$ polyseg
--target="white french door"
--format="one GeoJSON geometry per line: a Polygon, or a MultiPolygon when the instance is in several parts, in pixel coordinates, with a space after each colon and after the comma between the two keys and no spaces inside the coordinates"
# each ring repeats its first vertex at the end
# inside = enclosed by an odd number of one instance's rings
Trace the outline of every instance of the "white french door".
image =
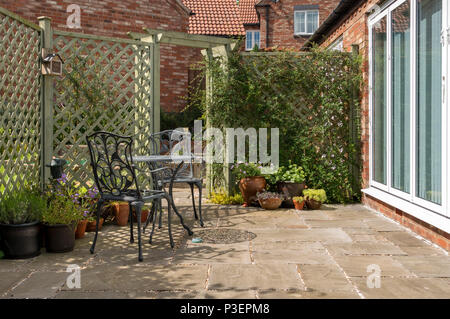
{"type": "Polygon", "coordinates": [[[377,12],[369,18],[370,112],[370,185],[385,192],[439,214],[449,216],[448,207],[448,149],[450,115],[447,111],[449,86],[446,79],[450,72],[448,60],[450,35],[448,25],[449,1],[441,0],[392,0],[387,3],[377,12]]]}

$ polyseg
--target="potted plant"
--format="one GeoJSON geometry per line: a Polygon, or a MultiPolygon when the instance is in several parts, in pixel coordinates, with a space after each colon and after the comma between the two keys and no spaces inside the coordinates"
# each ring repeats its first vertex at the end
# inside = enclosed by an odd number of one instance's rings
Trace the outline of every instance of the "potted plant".
{"type": "Polygon", "coordinates": [[[294,206],[296,210],[303,210],[305,203],[305,198],[301,196],[297,196],[293,198],[293,200],[294,206]]]}
{"type": "Polygon", "coordinates": [[[98,196],[99,198],[98,190],[94,187],[89,189],[80,196],[80,203],[83,208],[83,213],[82,220],[79,221],[75,232],[75,239],[80,239],[84,237],[87,227],[88,223],[95,222],[95,218],[94,217],[97,206],[98,196]]]}
{"type": "Polygon", "coordinates": [[[0,202],[0,245],[1,249],[4,253],[6,258],[15,259],[22,259],[35,257],[40,254],[41,245],[40,238],[40,223],[41,217],[46,208],[46,199],[38,193],[30,190],[26,190],[5,196],[0,202]]]}
{"type": "Polygon", "coordinates": [[[325,190],[321,189],[309,189],[303,191],[304,196],[306,201],[306,204],[309,209],[315,210],[320,209],[321,206],[327,199],[325,190]]]}
{"type": "Polygon", "coordinates": [[[283,166],[279,168],[278,172],[275,174],[276,186],[277,190],[285,196],[285,199],[283,203],[283,207],[289,208],[293,208],[294,204],[292,199],[297,196],[301,196],[303,191],[306,187],[305,182],[305,175],[302,167],[298,166],[297,164],[293,164],[289,163],[287,167],[283,166]]]}
{"type": "Polygon", "coordinates": [[[253,163],[239,163],[241,164],[233,165],[231,168],[234,175],[239,182],[239,188],[241,192],[244,202],[243,206],[247,207],[251,205],[256,202],[257,198],[256,196],[258,192],[263,192],[267,186],[266,179],[262,176],[260,167],[253,163]]]}
{"type": "Polygon", "coordinates": [[[114,218],[115,221],[117,225],[123,227],[123,226],[127,226],[129,219],[130,215],[129,206],[128,202],[120,202],[116,201],[110,203],[109,206],[112,207],[114,218]]]}
{"type": "Polygon", "coordinates": [[[263,192],[257,194],[257,198],[260,205],[263,209],[269,210],[273,210],[278,209],[281,205],[283,201],[284,196],[281,194],[276,193],[272,192],[263,192]]]}
{"type": "MultiPolygon", "coordinates": [[[[150,211],[149,207],[145,206],[143,206],[141,212],[141,223],[145,223],[147,221],[150,211]]],[[[137,222],[137,218],[135,210],[133,208],[133,219],[136,223],[137,222]]]]}
{"type": "Polygon", "coordinates": [[[44,225],[45,237],[45,245],[47,252],[62,253],[72,251],[75,245],[75,232],[79,221],[83,219],[83,207],[80,203],[80,196],[78,188],[72,183],[68,183],[65,173],[60,179],[52,180],[48,187],[47,193],[48,201],[47,199],[48,206],[42,216],[42,221],[44,225]]]}

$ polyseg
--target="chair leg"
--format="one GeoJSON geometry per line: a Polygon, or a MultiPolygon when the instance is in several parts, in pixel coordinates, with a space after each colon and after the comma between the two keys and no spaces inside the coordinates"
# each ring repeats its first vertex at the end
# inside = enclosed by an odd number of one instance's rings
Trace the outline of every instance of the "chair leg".
{"type": "Polygon", "coordinates": [[[197,214],[195,202],[194,189],[194,185],[191,183],[189,183],[190,189],[191,189],[192,203],[194,212],[194,216],[196,220],[198,220],[198,216],[197,214]]]}
{"type": "Polygon", "coordinates": [[[101,208],[102,208],[104,201],[103,199],[100,199],[97,204],[96,219],[96,230],[94,238],[93,243],[90,249],[91,254],[94,254],[96,243],[98,236],[99,225],[100,219],[101,208]]]}
{"type": "Polygon", "coordinates": [[[158,211],[157,205],[159,205],[158,202],[159,201],[155,201],[154,204],[156,205],[152,207],[152,209],[155,208],[154,210],[154,214],[152,222],[152,229],[150,234],[149,243],[150,244],[152,244],[153,235],[155,230],[156,223],[158,211]]]}
{"type": "Polygon", "coordinates": [[[168,207],[168,230],[170,242],[171,248],[174,248],[174,243],[171,228],[171,205],[170,200],[169,198],[165,198],[167,199],[168,207]]]}
{"type": "Polygon", "coordinates": [[[161,229],[162,227],[162,215],[163,217],[162,210],[162,200],[160,199],[158,199],[159,207],[159,223],[158,228],[161,229]]]}
{"type": "Polygon", "coordinates": [[[200,222],[201,227],[205,227],[204,226],[202,215],[202,188],[203,186],[201,182],[195,184],[197,185],[199,192],[199,204],[198,206],[200,222]]]}
{"type": "Polygon", "coordinates": [[[139,202],[140,203],[136,203],[135,208],[136,206],[137,225],[138,229],[138,258],[139,262],[142,262],[143,260],[142,250],[141,231],[141,214],[143,203],[139,202]]]}
{"type": "Polygon", "coordinates": [[[130,202],[129,204],[129,214],[130,230],[130,243],[134,243],[134,239],[133,226],[133,221],[132,206],[130,202]]]}
{"type": "Polygon", "coordinates": [[[184,220],[182,216],[178,211],[178,210],[175,205],[173,198],[173,184],[172,182],[169,188],[169,194],[170,200],[169,198],[170,203],[169,203],[172,207],[176,215],[178,216],[183,227],[188,233],[189,237],[193,235],[193,233],[190,229],[184,222],[184,220]]]}
{"type": "Polygon", "coordinates": [[[145,233],[148,226],[150,222],[154,222],[152,221],[157,217],[153,216],[155,215],[155,201],[153,201],[151,210],[148,218],[147,219],[143,228],[143,233],[145,233]]]}

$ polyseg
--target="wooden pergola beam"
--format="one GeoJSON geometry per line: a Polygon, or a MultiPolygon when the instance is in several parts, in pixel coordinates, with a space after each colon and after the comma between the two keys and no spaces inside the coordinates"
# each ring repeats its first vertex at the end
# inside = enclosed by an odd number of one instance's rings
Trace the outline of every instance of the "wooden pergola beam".
{"type": "Polygon", "coordinates": [[[223,38],[219,37],[211,36],[188,34],[187,33],[172,31],[168,31],[153,29],[143,28],[145,33],[128,32],[128,34],[131,38],[136,39],[148,38],[150,36],[159,36],[159,43],[171,44],[176,45],[199,48],[205,49],[212,48],[220,46],[236,44],[237,40],[235,39],[223,38]]]}

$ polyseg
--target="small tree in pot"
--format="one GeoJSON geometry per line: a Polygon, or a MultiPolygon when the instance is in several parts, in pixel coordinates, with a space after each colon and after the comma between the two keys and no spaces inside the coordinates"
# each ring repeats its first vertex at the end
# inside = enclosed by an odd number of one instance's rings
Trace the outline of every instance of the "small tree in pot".
{"type": "Polygon", "coordinates": [[[5,196],[0,202],[0,245],[5,254],[5,258],[20,259],[31,258],[40,254],[40,223],[41,217],[46,208],[46,201],[38,192],[31,190],[26,190],[5,196]]]}

